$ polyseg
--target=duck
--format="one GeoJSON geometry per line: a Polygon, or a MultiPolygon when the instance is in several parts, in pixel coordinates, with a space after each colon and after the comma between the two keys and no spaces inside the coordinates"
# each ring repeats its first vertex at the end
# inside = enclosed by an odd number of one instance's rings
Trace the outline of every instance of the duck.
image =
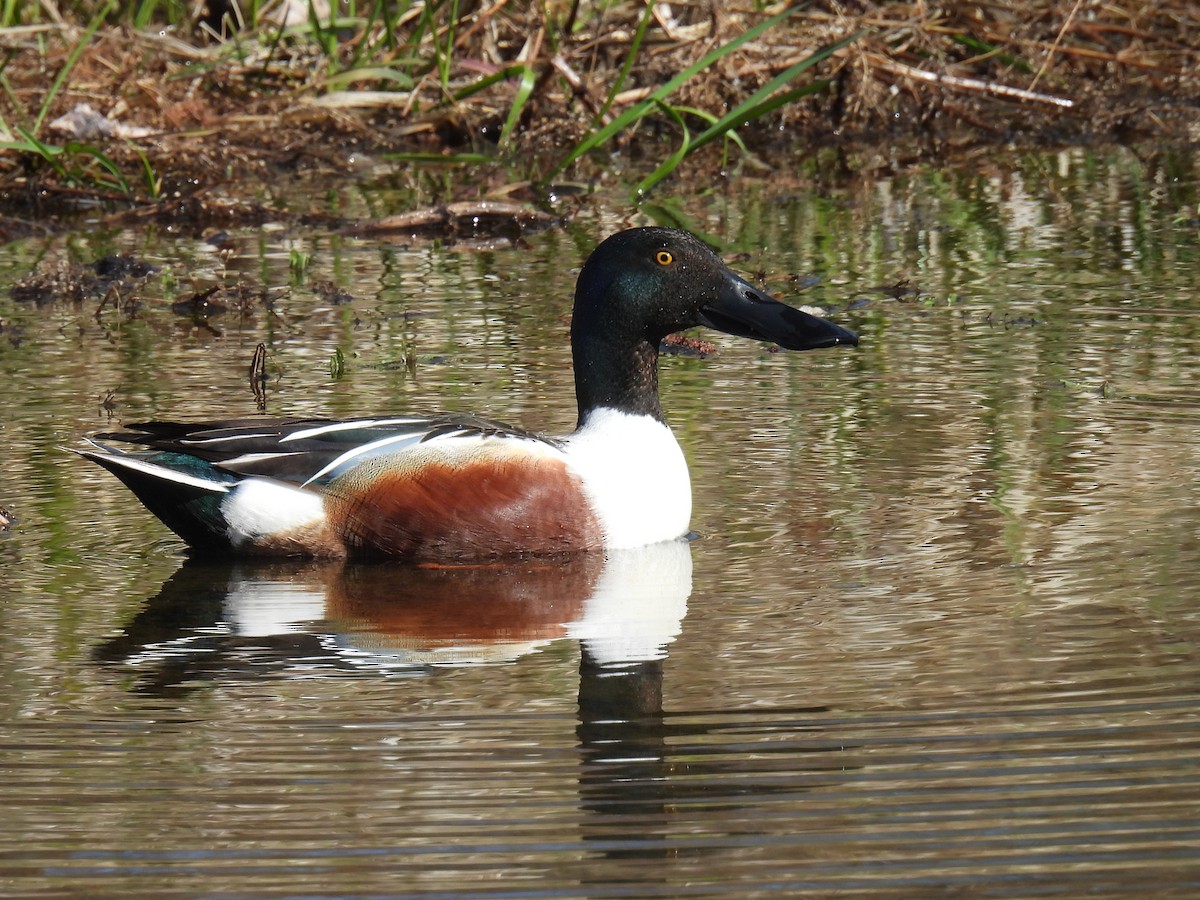
{"type": "Polygon", "coordinates": [[[658,383],[660,345],[667,336],[697,326],[798,351],[859,343],[853,330],[788,305],[731,270],[711,247],[688,231],[643,226],[612,233],[592,251],[578,275],[570,331],[578,417],[574,431],[564,436],[546,436],[478,416],[456,414],[379,416],[344,419],[263,417],[186,422],[151,420],[93,436],[76,452],[117,476],[145,507],[198,554],[226,556],[285,556],[395,559],[426,565],[484,564],[497,560],[633,548],[683,538],[689,534],[692,498],[688,466],[661,408],[658,383]]]}

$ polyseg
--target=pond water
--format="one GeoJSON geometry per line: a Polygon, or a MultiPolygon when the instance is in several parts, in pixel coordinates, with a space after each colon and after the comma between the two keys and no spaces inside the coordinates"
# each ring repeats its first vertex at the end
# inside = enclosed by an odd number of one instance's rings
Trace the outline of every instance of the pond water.
{"type": "MultiPolygon", "coordinates": [[[[641,213],[600,197],[559,227],[510,247],[388,243],[286,224],[231,229],[218,240],[158,226],[128,230],[96,227],[0,247],[0,503],[19,519],[0,539],[0,798],[0,893],[25,896],[750,897],[778,893],[900,896],[1195,895],[1200,891],[1200,203],[1197,156],[1121,151],[1035,155],[825,186],[778,177],[678,196],[641,213]],[[861,347],[792,354],[713,334],[714,355],[663,359],[663,402],[692,466],[697,541],[557,565],[520,564],[482,573],[288,563],[229,566],[199,563],[108,474],[60,449],[119,422],[165,417],[472,411],[554,433],[574,424],[567,332],[572,282],[584,255],[610,230],[672,217],[722,244],[738,268],[792,302],[816,305],[861,333],[861,347]],[[21,279],[120,252],[154,263],[158,274],[77,302],[17,301],[9,288],[21,279]],[[171,307],[218,284],[226,309],[205,319],[171,307]],[[246,372],[259,342],[267,347],[267,380],[257,397],[246,372]]],[[[373,217],[421,202],[421,182],[264,199],[299,210],[373,217]]]]}

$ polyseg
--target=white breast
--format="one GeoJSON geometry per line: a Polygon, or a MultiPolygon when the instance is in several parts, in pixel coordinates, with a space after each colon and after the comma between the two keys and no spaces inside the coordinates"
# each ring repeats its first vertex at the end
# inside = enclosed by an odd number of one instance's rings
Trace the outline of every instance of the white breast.
{"type": "Polygon", "coordinates": [[[614,548],[636,547],[677,538],[687,533],[691,510],[690,480],[684,456],[670,429],[663,423],[645,415],[632,415],[611,409],[598,409],[590,413],[584,426],[567,439],[565,451],[570,467],[580,478],[605,534],[606,546],[614,548]]]}

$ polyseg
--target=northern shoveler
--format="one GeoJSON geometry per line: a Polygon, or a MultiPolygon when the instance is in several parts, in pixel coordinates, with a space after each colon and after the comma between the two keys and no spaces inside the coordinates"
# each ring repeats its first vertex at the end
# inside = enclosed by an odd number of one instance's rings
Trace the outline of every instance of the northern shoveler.
{"type": "Polygon", "coordinates": [[[592,252],[577,280],[571,334],[578,414],[576,431],[563,438],[544,437],[481,418],[456,415],[351,419],[248,419],[191,423],[151,422],[127,426],[127,431],[97,435],[81,454],[113,472],[160,519],[197,551],[256,555],[375,556],[426,562],[484,559],[640,546],[681,537],[688,532],[691,507],[690,481],[684,457],[664,418],[658,395],[658,346],[667,335],[697,325],[798,350],[859,342],[852,331],[784,304],[731,272],[710,248],[688,232],[656,227],[625,230],[609,237],[592,252]],[[121,441],[150,449],[123,453],[99,441],[121,441]]]}

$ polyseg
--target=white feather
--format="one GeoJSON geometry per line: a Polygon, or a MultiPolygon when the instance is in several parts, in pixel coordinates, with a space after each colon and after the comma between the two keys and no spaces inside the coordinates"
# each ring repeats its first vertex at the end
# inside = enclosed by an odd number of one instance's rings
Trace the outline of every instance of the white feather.
{"type": "Polygon", "coordinates": [[[92,456],[100,456],[125,468],[141,472],[162,480],[217,493],[229,492],[231,486],[225,483],[188,474],[123,453],[104,452],[92,456]]]}
{"type": "Polygon", "coordinates": [[[324,521],[325,513],[322,498],[317,493],[280,482],[257,478],[249,478],[240,481],[222,502],[222,511],[229,529],[229,538],[234,547],[252,546],[258,541],[277,535],[284,535],[318,526],[324,521]]]}
{"type": "Polygon", "coordinates": [[[372,442],[356,446],[342,454],[306,480],[304,484],[307,485],[330,473],[337,473],[341,470],[349,467],[351,463],[358,463],[384,452],[393,453],[420,442],[423,432],[390,435],[372,442]]]}
{"type": "Polygon", "coordinates": [[[233,436],[223,435],[207,438],[185,437],[178,442],[182,445],[191,446],[199,446],[208,444],[227,443],[234,441],[243,441],[258,440],[264,438],[270,438],[274,436],[272,432],[263,432],[261,433],[250,433],[233,436]]]}
{"type": "Polygon", "coordinates": [[[355,419],[346,421],[326,423],[307,429],[295,431],[280,438],[280,443],[303,440],[348,430],[387,426],[398,426],[419,424],[425,421],[415,417],[399,417],[401,418],[370,419],[355,419]]]}
{"type": "Polygon", "coordinates": [[[276,452],[269,451],[245,454],[226,460],[220,464],[227,469],[235,469],[239,467],[269,460],[273,461],[289,457],[300,456],[300,453],[288,452],[276,452]]]}
{"type": "Polygon", "coordinates": [[[583,427],[566,440],[565,453],[572,469],[581,479],[592,506],[604,531],[606,546],[610,548],[636,547],[675,539],[687,533],[691,511],[691,487],[686,461],[674,436],[666,425],[649,416],[628,414],[614,409],[603,408],[591,411],[583,427]]]}

